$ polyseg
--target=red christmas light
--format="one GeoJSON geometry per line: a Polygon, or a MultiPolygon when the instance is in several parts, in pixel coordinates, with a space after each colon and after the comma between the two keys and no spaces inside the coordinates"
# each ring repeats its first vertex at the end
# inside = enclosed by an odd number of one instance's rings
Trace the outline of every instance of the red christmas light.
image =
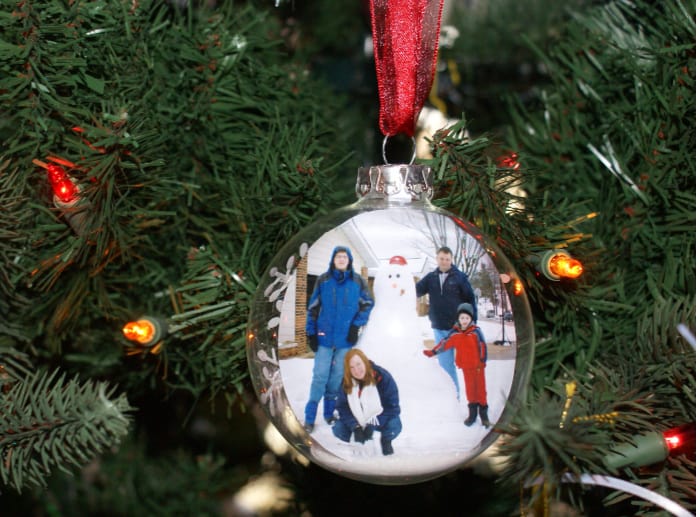
{"type": "Polygon", "coordinates": [[[668,446],[670,450],[678,448],[680,446],[682,442],[682,438],[678,435],[674,434],[675,435],[668,436],[664,435],[664,437],[668,446]]]}
{"type": "Polygon", "coordinates": [[[662,433],[670,455],[676,455],[692,453],[694,457],[696,446],[696,427],[695,423],[689,423],[667,430],[662,433]]]}
{"type": "Polygon", "coordinates": [[[68,177],[52,185],[53,191],[55,196],[63,203],[70,203],[76,200],[78,193],[78,188],[68,177]]]}
{"type": "Polygon", "coordinates": [[[49,181],[52,185],[68,177],[63,168],[57,165],[48,163],[46,166],[49,181]]]}
{"type": "Polygon", "coordinates": [[[76,200],[79,192],[79,188],[71,179],[64,169],[58,165],[48,163],[46,167],[48,178],[55,196],[61,203],[70,203],[76,200]]]}
{"type": "Polygon", "coordinates": [[[63,167],[68,167],[73,170],[77,168],[75,164],[63,158],[48,155],[47,160],[49,163],[44,162],[35,158],[31,162],[47,171],[47,178],[54,194],[53,199],[53,203],[55,207],[61,210],[62,215],[71,227],[78,235],[82,235],[86,230],[86,226],[85,222],[89,203],[80,197],[81,188],[70,176],[63,167]]]}
{"type": "Polygon", "coordinates": [[[514,152],[510,152],[509,154],[502,156],[497,159],[497,165],[501,168],[509,168],[513,170],[516,170],[520,168],[520,164],[517,159],[518,159],[518,154],[514,152]]]}

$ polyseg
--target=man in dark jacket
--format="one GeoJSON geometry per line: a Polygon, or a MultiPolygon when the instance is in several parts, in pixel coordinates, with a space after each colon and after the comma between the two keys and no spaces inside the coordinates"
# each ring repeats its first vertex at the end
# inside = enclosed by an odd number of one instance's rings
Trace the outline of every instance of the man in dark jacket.
{"type": "MultiPolygon", "coordinates": [[[[436,345],[448,337],[455,322],[458,306],[463,303],[469,303],[474,309],[473,319],[475,324],[477,319],[477,307],[476,300],[473,290],[466,274],[453,265],[453,255],[451,249],[447,247],[442,247],[438,250],[436,258],[438,267],[422,278],[416,285],[416,293],[418,297],[428,294],[429,298],[429,316],[434,335],[436,345]]],[[[449,350],[438,355],[439,363],[451,377],[455,385],[459,400],[459,384],[454,359],[454,350],[449,350]]]]}
{"type": "Polygon", "coordinates": [[[328,424],[332,424],[334,420],[334,411],[337,397],[343,377],[343,361],[348,350],[357,343],[360,328],[366,324],[371,310],[374,304],[366,281],[353,270],[353,258],[349,247],[338,246],[333,250],[328,270],[317,279],[309,302],[307,314],[306,332],[310,347],[315,353],[309,399],[305,408],[305,429],[309,432],[313,431],[320,399],[324,398],[323,415],[328,424]]]}

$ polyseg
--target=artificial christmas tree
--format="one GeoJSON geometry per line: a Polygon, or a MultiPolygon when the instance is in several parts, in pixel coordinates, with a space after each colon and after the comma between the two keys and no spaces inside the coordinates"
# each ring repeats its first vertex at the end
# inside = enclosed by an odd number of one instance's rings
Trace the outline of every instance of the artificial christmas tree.
{"type": "Polygon", "coordinates": [[[243,332],[255,285],[279,246],[321,213],[351,201],[351,190],[334,187],[358,162],[344,160],[362,138],[352,104],[311,78],[302,46],[277,44],[290,26],[277,23],[273,6],[189,6],[108,0],[97,2],[17,2],[1,16],[0,73],[0,169],[2,282],[0,335],[2,408],[12,418],[0,418],[3,513],[123,515],[237,513],[231,496],[256,474],[277,475],[292,489],[276,513],[332,515],[355,512],[357,501],[371,500],[373,513],[457,512],[453,501],[468,499],[474,515],[555,514],[558,498],[580,504],[583,514],[653,515],[665,512],[658,503],[624,492],[576,483],[595,475],[623,479],[678,504],[686,511],[695,511],[695,448],[650,465],[611,463],[645,436],[695,422],[695,8],[690,2],[613,2],[582,7],[532,47],[540,72],[538,94],[511,104],[504,136],[463,135],[464,123],[434,135],[429,165],[436,171],[435,204],[460,215],[495,240],[519,273],[533,311],[537,343],[528,401],[515,409],[512,422],[500,429],[506,466],[497,479],[478,464],[416,487],[381,487],[346,480],[283,454],[272,458],[256,435],[257,408],[247,382],[243,332]],[[110,444],[71,443],[35,417],[31,437],[16,432],[28,426],[21,399],[48,415],[83,411],[84,434],[97,424],[110,444]],[[71,225],[69,210],[55,205],[46,168],[36,163],[60,165],[88,208],[81,225],[71,225]],[[160,340],[147,348],[123,338],[122,327],[145,316],[168,322],[160,340]],[[562,249],[584,267],[580,277],[551,279],[542,270],[543,256],[562,249]],[[105,381],[91,398],[111,408],[111,421],[92,420],[90,404],[71,392],[105,381]],[[37,443],[37,431],[45,431],[42,466],[59,465],[49,473],[36,468],[25,448],[37,443]],[[49,484],[39,491],[23,480],[49,484]]]}

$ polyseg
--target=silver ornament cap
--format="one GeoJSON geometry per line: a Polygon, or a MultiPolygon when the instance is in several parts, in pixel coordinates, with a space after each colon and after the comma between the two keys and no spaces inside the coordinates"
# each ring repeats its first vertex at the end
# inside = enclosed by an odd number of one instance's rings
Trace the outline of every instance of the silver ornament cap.
{"type": "Polygon", "coordinates": [[[433,171],[428,165],[404,164],[386,164],[359,168],[356,185],[356,192],[358,199],[383,199],[391,202],[406,203],[417,201],[430,201],[433,195],[433,171]]]}

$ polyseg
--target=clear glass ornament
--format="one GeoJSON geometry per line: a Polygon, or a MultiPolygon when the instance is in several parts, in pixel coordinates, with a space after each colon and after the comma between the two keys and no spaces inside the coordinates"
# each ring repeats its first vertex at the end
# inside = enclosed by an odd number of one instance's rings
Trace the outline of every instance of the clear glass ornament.
{"type": "MultiPolygon", "coordinates": [[[[507,423],[517,401],[523,397],[531,372],[534,349],[534,332],[529,304],[518,276],[502,252],[473,225],[446,211],[432,205],[432,169],[423,165],[385,165],[359,168],[356,186],[357,202],[330,213],[296,235],[276,255],[254,297],[249,320],[247,352],[251,378],[259,398],[273,425],[298,452],[317,464],[340,475],[365,482],[394,485],[416,483],[438,477],[475,459],[498,438],[493,427],[507,423]],[[368,440],[356,442],[354,433],[346,442],[333,432],[337,423],[324,420],[324,403],[322,399],[311,431],[305,428],[305,408],[309,399],[314,359],[306,333],[309,300],[317,278],[329,269],[336,245],[351,250],[353,271],[364,279],[374,302],[354,348],[362,350],[366,357],[391,375],[398,389],[400,432],[392,435],[391,453],[383,449],[379,426],[368,440]],[[488,349],[485,371],[488,428],[478,416],[471,425],[466,425],[472,410],[464,388],[472,377],[463,375],[467,370],[456,369],[459,400],[454,380],[439,363],[438,358],[425,356],[437,343],[429,315],[430,295],[416,296],[416,282],[438,267],[438,248],[450,247],[453,265],[468,274],[477,302],[477,322],[488,349]]],[[[339,417],[339,406],[333,416],[339,417]]]]}

